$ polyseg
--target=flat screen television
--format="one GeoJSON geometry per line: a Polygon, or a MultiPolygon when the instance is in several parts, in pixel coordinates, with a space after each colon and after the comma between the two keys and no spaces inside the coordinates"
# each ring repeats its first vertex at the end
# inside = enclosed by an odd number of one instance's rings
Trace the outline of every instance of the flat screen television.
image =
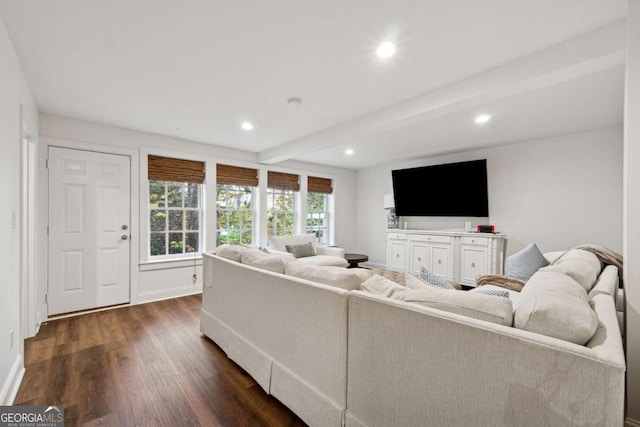
{"type": "Polygon", "coordinates": [[[488,217],[488,195],[486,159],[478,160],[421,167],[406,169],[392,170],[392,176],[396,215],[403,216],[488,217]]]}

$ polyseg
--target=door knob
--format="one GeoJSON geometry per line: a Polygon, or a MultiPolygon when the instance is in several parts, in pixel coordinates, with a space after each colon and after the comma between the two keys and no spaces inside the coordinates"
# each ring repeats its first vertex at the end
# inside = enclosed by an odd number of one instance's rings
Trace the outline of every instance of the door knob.
{"type": "Polygon", "coordinates": [[[123,225],[121,226],[122,230],[127,230],[128,228],[128,226],[127,225],[123,225]]]}
{"type": "Polygon", "coordinates": [[[125,234],[124,233],[121,237],[122,240],[127,240],[128,238],[129,237],[125,234]]]}

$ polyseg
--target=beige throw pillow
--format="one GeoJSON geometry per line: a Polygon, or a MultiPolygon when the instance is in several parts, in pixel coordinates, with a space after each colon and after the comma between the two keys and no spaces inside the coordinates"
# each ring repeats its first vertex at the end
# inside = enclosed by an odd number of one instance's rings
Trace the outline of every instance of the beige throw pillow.
{"type": "Polygon", "coordinates": [[[596,255],[585,250],[577,249],[570,249],[550,265],[542,268],[539,271],[556,272],[562,273],[571,277],[577,282],[589,293],[602,269],[602,264],[596,255]]]}
{"type": "Polygon", "coordinates": [[[292,262],[285,265],[285,274],[323,284],[337,287],[348,290],[354,290],[358,289],[361,283],[370,278],[372,274],[370,270],[362,268],[356,268],[348,269],[344,267],[326,266],[321,266],[303,262],[292,262]]]}
{"type": "Polygon", "coordinates": [[[214,251],[215,254],[221,257],[223,257],[237,262],[241,262],[241,254],[247,250],[249,250],[249,248],[242,246],[238,245],[226,244],[220,244],[214,251]]]}
{"type": "Polygon", "coordinates": [[[275,254],[268,254],[258,249],[246,249],[241,255],[241,262],[244,264],[278,273],[284,274],[286,264],[290,262],[295,261],[295,257],[289,254],[285,255],[275,254]]]}
{"type": "Polygon", "coordinates": [[[514,309],[514,327],[582,345],[588,342],[596,331],[598,324],[598,317],[589,304],[587,293],[583,287],[569,276],[562,273],[551,271],[539,271],[531,277],[522,291],[514,309]]]}

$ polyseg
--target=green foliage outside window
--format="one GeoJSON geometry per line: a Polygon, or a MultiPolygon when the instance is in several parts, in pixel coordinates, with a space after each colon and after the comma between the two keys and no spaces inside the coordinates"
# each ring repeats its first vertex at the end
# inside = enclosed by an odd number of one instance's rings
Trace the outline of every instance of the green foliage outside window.
{"type": "Polygon", "coordinates": [[[149,252],[151,256],[173,255],[196,252],[200,252],[201,206],[201,184],[155,181],[149,181],[149,221],[150,231],[149,252]]]}
{"type": "Polygon", "coordinates": [[[218,184],[217,189],[216,207],[217,209],[217,244],[229,243],[230,244],[252,244],[254,211],[253,204],[253,187],[224,184],[218,184]]]}
{"type": "Polygon", "coordinates": [[[295,198],[296,194],[295,191],[270,188],[268,188],[267,195],[267,232],[268,238],[275,236],[293,235],[295,231],[295,198]]]}
{"type": "Polygon", "coordinates": [[[328,210],[328,194],[323,193],[309,192],[307,195],[307,233],[315,233],[319,243],[328,243],[328,223],[329,219],[328,210]]]}

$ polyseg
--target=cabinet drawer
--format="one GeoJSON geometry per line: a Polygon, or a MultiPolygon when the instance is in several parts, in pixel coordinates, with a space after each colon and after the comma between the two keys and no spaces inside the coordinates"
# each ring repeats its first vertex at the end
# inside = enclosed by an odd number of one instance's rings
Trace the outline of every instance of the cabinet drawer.
{"type": "Polygon", "coordinates": [[[488,238],[482,237],[477,237],[463,236],[465,237],[461,237],[461,243],[463,244],[476,245],[487,246],[488,244],[488,238]]]}
{"type": "Polygon", "coordinates": [[[411,235],[409,240],[416,241],[426,242],[445,243],[450,243],[451,241],[451,237],[449,236],[435,235],[411,235]]]}
{"type": "Polygon", "coordinates": [[[390,239],[401,240],[405,240],[407,239],[407,235],[404,233],[388,233],[387,238],[390,239]]]}

